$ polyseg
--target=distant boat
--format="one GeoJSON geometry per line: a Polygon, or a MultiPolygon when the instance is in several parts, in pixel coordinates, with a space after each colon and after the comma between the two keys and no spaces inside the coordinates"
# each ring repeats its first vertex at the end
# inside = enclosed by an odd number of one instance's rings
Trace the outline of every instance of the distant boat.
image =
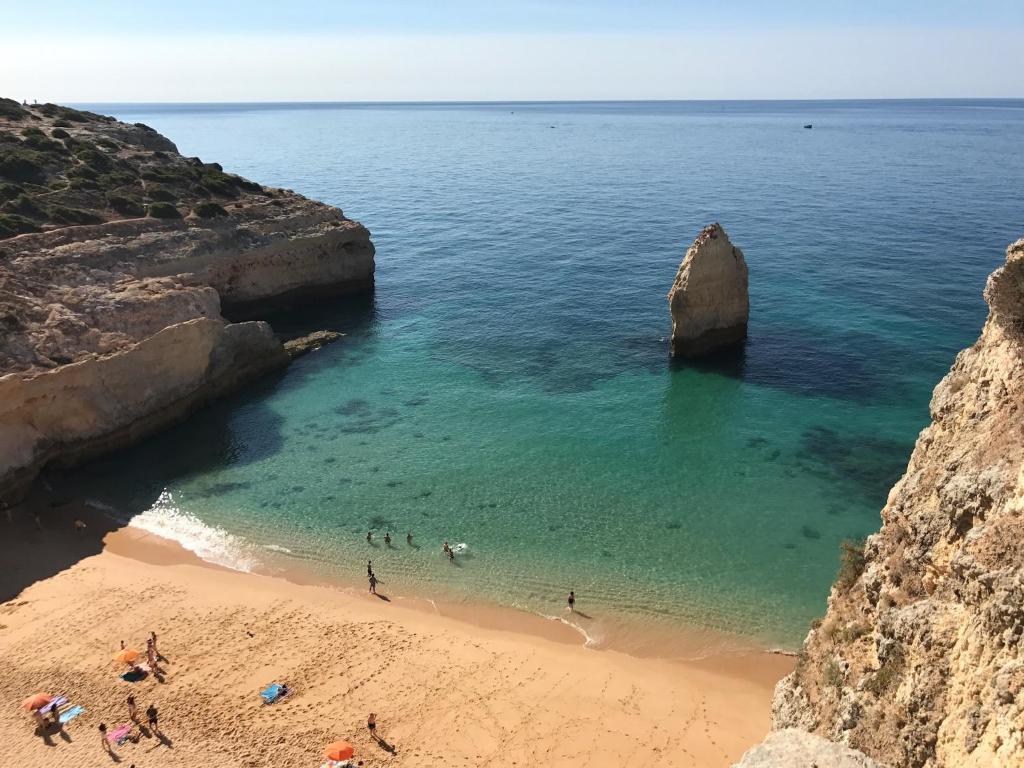
{"type": "Polygon", "coordinates": [[[812,129],[814,125],[810,124],[805,124],[803,127],[803,128],[808,129],[812,129]]]}

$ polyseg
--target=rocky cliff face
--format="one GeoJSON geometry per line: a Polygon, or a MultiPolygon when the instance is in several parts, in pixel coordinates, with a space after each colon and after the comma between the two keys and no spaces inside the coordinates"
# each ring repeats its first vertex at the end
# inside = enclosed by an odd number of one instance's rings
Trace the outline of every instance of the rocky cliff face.
{"type": "Polygon", "coordinates": [[[732,245],[723,228],[717,223],[703,229],[686,253],[668,296],[673,326],[671,340],[672,354],[683,356],[694,356],[741,342],[746,338],[749,312],[748,283],[748,270],[741,250],[732,245]]]}
{"type": "Polygon", "coordinates": [[[823,621],[809,632],[797,669],[778,685],[774,705],[775,727],[799,727],[847,744],[895,766],[1024,766],[1024,394],[1024,239],[1008,249],[1006,264],[990,276],[984,293],[991,312],[977,343],[960,353],[947,377],[936,387],[931,404],[932,424],[921,433],[904,476],[892,490],[882,513],[882,530],[868,539],[862,552],[849,550],[823,621]]]}
{"type": "Polygon", "coordinates": [[[180,156],[171,142],[149,128],[52,105],[28,108],[0,99],[0,495],[28,481],[49,461],[74,461],[124,444],[180,417],[205,400],[290,359],[265,323],[229,323],[222,314],[233,320],[256,317],[270,305],[286,303],[305,295],[329,295],[369,289],[373,285],[374,249],[366,229],[336,209],[285,190],[271,189],[224,172],[218,165],[180,156]]]}

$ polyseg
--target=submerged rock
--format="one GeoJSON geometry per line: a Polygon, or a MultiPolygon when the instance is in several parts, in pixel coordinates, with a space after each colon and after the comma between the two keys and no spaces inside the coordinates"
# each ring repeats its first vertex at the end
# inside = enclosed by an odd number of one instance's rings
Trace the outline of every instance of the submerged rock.
{"type": "Polygon", "coordinates": [[[668,296],[673,326],[671,340],[672,354],[683,356],[697,356],[722,347],[738,344],[746,338],[749,312],[748,271],[742,251],[733,245],[722,227],[716,223],[703,229],[686,253],[668,296]]]}
{"type": "Polygon", "coordinates": [[[345,334],[329,330],[320,330],[301,337],[289,340],[284,343],[284,349],[292,359],[302,356],[343,338],[345,334]]]}

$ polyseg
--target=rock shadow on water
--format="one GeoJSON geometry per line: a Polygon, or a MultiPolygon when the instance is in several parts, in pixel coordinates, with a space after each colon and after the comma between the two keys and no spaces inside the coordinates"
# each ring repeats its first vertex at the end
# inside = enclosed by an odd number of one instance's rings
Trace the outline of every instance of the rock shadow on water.
{"type": "Polygon", "coordinates": [[[803,431],[796,457],[801,470],[840,484],[859,494],[872,503],[882,503],[893,485],[902,476],[914,442],[896,440],[853,432],[842,432],[823,426],[815,426],[803,431]]]}
{"type": "MultiPolygon", "coordinates": [[[[133,516],[151,507],[162,491],[188,478],[265,461],[283,451],[285,418],[266,404],[268,396],[277,390],[284,373],[277,372],[240,391],[206,405],[191,415],[183,422],[130,446],[62,473],[61,482],[72,493],[92,493],[103,497],[116,488],[116,503],[133,516]]],[[[227,480],[210,486],[199,494],[216,495],[243,490],[242,484],[227,480]]]]}
{"type": "Polygon", "coordinates": [[[827,336],[792,327],[762,329],[754,333],[742,344],[719,350],[698,358],[669,357],[670,371],[694,370],[716,374],[802,396],[823,396],[859,403],[874,403],[882,396],[895,400],[906,394],[898,372],[904,370],[906,357],[914,351],[869,334],[847,333],[827,336]]]}

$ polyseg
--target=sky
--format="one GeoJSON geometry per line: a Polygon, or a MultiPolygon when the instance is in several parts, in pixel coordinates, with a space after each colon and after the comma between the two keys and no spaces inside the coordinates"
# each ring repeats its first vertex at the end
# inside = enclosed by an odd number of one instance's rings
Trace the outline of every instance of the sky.
{"type": "Polygon", "coordinates": [[[716,2],[689,0],[421,0],[109,0],[0,0],[0,95],[44,102],[393,101],[482,100],[1024,97],[1024,0],[723,0],[716,2]]]}

